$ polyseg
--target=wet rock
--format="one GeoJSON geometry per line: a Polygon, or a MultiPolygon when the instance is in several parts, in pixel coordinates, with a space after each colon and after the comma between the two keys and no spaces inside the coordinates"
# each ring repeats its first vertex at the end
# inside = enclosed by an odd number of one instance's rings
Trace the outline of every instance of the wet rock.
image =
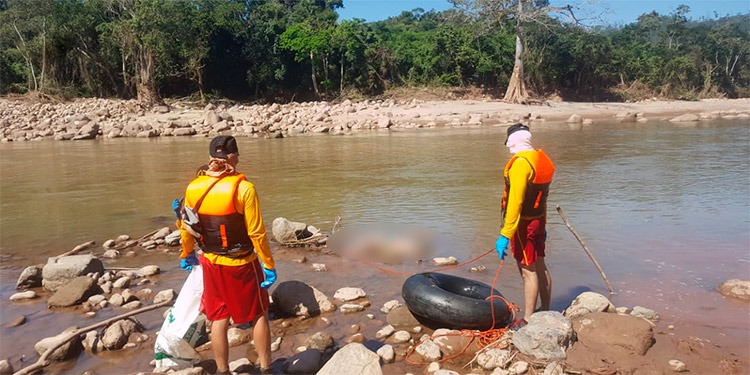
{"type": "Polygon", "coordinates": [[[126,288],[130,285],[130,281],[131,281],[130,277],[124,276],[119,278],[113,283],[113,287],[117,289],[121,289],[126,288]]]}
{"type": "Polygon", "coordinates": [[[345,314],[349,313],[353,313],[362,311],[366,308],[363,306],[358,304],[346,303],[347,304],[343,304],[340,308],[340,312],[345,314]]]}
{"type": "Polygon", "coordinates": [[[579,316],[594,312],[614,312],[615,308],[605,296],[594,292],[583,292],[574,299],[570,306],[564,311],[563,315],[570,319],[579,316]]]}
{"type": "Polygon", "coordinates": [[[122,305],[121,308],[131,310],[137,309],[141,307],[142,305],[143,304],[139,301],[133,301],[122,305]]]}
{"type": "Polygon", "coordinates": [[[571,321],[574,331],[576,332],[577,340],[588,347],[613,346],[621,347],[640,355],[644,355],[654,343],[654,333],[651,325],[647,322],[641,319],[627,315],[613,314],[598,312],[575,318],[571,321]]]}
{"type": "Polygon", "coordinates": [[[56,291],[62,286],[79,276],[97,272],[101,274],[105,271],[102,261],[92,255],[73,255],[59,258],[55,257],[49,259],[47,264],[43,266],[42,273],[43,279],[42,283],[45,289],[52,291],[56,291]]]}
{"type": "Polygon", "coordinates": [[[682,114],[684,115],[677,116],[669,120],[671,122],[695,122],[700,121],[700,117],[698,115],[694,114],[682,114]]]}
{"type": "Polygon", "coordinates": [[[403,343],[407,342],[412,339],[411,338],[411,334],[409,332],[401,330],[394,333],[392,338],[394,343],[403,343]]]}
{"type": "Polygon", "coordinates": [[[327,348],[332,348],[334,344],[334,341],[331,335],[325,332],[317,332],[307,339],[305,343],[305,347],[312,349],[316,349],[323,353],[327,348]]]}
{"type": "Polygon", "coordinates": [[[12,320],[6,324],[6,327],[15,327],[20,326],[26,323],[26,317],[22,315],[12,320]]]}
{"type": "Polygon", "coordinates": [[[363,289],[359,288],[349,287],[345,287],[337,290],[334,294],[333,298],[343,301],[350,301],[358,299],[367,296],[363,289]]]}
{"type": "Polygon", "coordinates": [[[161,239],[163,239],[173,231],[168,227],[164,227],[160,229],[156,232],[156,233],[151,236],[150,239],[155,241],[161,239]]]}
{"type": "Polygon", "coordinates": [[[402,306],[402,304],[397,300],[392,300],[385,302],[383,306],[380,310],[386,314],[390,312],[394,308],[402,306]]]}
{"type": "Polygon", "coordinates": [[[387,338],[395,332],[395,328],[391,325],[387,325],[376,332],[375,337],[380,340],[387,338]]]}
{"type": "Polygon", "coordinates": [[[654,310],[639,306],[635,306],[630,313],[630,315],[637,317],[643,318],[652,321],[659,321],[659,316],[654,310]]]}
{"type": "Polygon", "coordinates": [[[115,259],[120,257],[120,253],[118,250],[112,249],[108,249],[110,250],[106,250],[102,255],[103,258],[110,259],[115,259]]]}
{"type": "Polygon", "coordinates": [[[321,263],[313,263],[312,266],[313,270],[317,272],[327,272],[328,270],[326,265],[321,263]]]}
{"type": "Polygon", "coordinates": [[[85,276],[79,276],[63,286],[47,301],[48,306],[53,307],[66,307],[78,304],[86,300],[91,296],[100,292],[101,290],[93,279],[85,276]]]}
{"type": "Polygon", "coordinates": [[[389,311],[386,318],[387,322],[395,327],[407,326],[411,327],[416,326],[421,324],[408,309],[406,306],[398,306],[389,311]]]}
{"type": "MultiPolygon", "coordinates": [[[[78,355],[82,351],[81,339],[81,335],[74,337],[58,348],[54,350],[48,358],[53,361],[63,361],[78,355]]],[[[61,342],[70,333],[77,329],[77,327],[70,327],[61,333],[55,336],[45,338],[36,343],[34,346],[35,351],[40,355],[44,353],[49,349],[61,342]]]]}
{"type": "Polygon", "coordinates": [[[364,335],[360,333],[357,333],[348,338],[346,342],[349,343],[355,342],[358,343],[364,343],[365,339],[364,335]]]}
{"type": "Polygon", "coordinates": [[[583,122],[583,117],[577,114],[573,114],[564,122],[569,123],[579,123],[579,124],[583,122]]]}
{"type": "Polygon", "coordinates": [[[24,269],[19,277],[17,281],[16,288],[18,290],[23,290],[42,286],[42,269],[37,266],[29,266],[24,269]]]}
{"type": "Polygon", "coordinates": [[[124,347],[132,333],[136,332],[137,324],[133,321],[129,319],[124,319],[118,321],[107,327],[102,336],[101,340],[103,347],[109,350],[118,350],[124,347]]]}
{"type": "Polygon", "coordinates": [[[14,293],[14,294],[10,296],[10,301],[18,301],[37,298],[37,296],[36,292],[32,291],[24,291],[26,292],[22,292],[14,293]]]}
{"type": "Polygon", "coordinates": [[[327,296],[312,286],[299,281],[286,281],[278,284],[272,294],[275,308],[283,315],[288,316],[310,317],[320,315],[321,312],[327,312],[334,311],[336,307],[328,298],[327,296]]]}
{"type": "Polygon", "coordinates": [[[14,373],[14,369],[11,363],[7,360],[0,360],[0,375],[10,375],[14,373]]]}
{"type": "Polygon", "coordinates": [[[164,238],[165,243],[169,246],[176,246],[180,244],[181,236],[181,234],[179,230],[175,230],[165,237],[164,238]]]}
{"type": "Polygon", "coordinates": [[[750,280],[731,279],[724,282],[719,285],[717,289],[722,295],[734,298],[745,300],[750,300],[750,280]]]}
{"type": "Polygon", "coordinates": [[[314,349],[309,349],[293,355],[284,361],[282,365],[282,369],[285,374],[315,374],[321,367],[321,352],[314,349]]]}
{"type": "Polygon", "coordinates": [[[512,338],[513,345],[521,352],[537,359],[546,361],[562,359],[566,359],[566,350],[571,343],[575,340],[575,333],[569,320],[560,313],[555,311],[545,311],[534,313],[531,317],[527,325],[515,332],[512,338]]]}
{"type": "Polygon", "coordinates": [[[382,375],[383,373],[379,361],[379,356],[368,349],[364,345],[356,343],[350,343],[345,346],[334,354],[328,362],[318,371],[317,375],[331,375],[348,374],[371,375],[382,375]]]}

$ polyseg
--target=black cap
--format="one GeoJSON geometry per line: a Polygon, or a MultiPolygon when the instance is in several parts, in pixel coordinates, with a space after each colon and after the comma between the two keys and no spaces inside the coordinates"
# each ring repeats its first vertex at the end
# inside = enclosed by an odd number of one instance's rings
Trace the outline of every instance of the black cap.
{"type": "Polygon", "coordinates": [[[505,142],[506,146],[510,135],[518,131],[524,130],[526,131],[530,131],[530,128],[526,125],[519,123],[517,123],[512,125],[507,128],[507,134],[505,142]]]}
{"type": "Polygon", "coordinates": [[[211,157],[227,159],[229,154],[239,154],[238,148],[236,140],[233,136],[218,136],[213,138],[210,144],[209,148],[209,152],[211,157]]]}

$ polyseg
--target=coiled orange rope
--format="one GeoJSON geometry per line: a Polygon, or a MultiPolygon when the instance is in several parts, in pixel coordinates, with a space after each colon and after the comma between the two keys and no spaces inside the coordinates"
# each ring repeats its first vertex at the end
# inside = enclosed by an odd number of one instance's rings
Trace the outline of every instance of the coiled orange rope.
{"type": "MultiPolygon", "coordinates": [[[[409,359],[419,345],[428,340],[445,336],[460,336],[470,338],[465,346],[457,353],[447,357],[444,357],[436,362],[441,363],[462,356],[468,349],[472,342],[475,342],[478,350],[480,350],[495,343],[503,337],[509,328],[492,328],[485,331],[473,330],[461,330],[457,333],[453,333],[435,336],[431,336],[422,340],[411,348],[407,353],[405,359],[406,362],[413,365],[425,365],[429,363],[416,362],[409,359]]],[[[521,310],[518,307],[501,296],[493,294],[504,260],[501,259],[491,285],[490,295],[486,300],[499,299],[506,303],[513,317],[510,321],[515,321],[515,313],[521,310]]],[[[448,270],[464,266],[468,264],[472,263],[494,251],[494,249],[490,249],[484,253],[463,263],[437,269],[435,272],[448,270]]],[[[393,270],[381,267],[371,263],[364,261],[365,264],[384,272],[402,275],[410,276],[413,274],[393,270]]],[[[496,326],[494,311],[494,303],[490,303],[492,318],[492,327],[496,326]]],[[[500,347],[503,348],[508,347],[505,345],[500,347]]]]}

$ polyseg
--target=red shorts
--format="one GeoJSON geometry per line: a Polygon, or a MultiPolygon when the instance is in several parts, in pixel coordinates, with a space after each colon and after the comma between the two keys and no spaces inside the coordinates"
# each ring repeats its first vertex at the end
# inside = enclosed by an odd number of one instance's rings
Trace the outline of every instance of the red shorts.
{"type": "Polygon", "coordinates": [[[200,256],[200,263],[203,269],[203,276],[204,290],[201,301],[201,310],[210,321],[217,321],[231,317],[235,325],[250,322],[267,312],[270,302],[267,290],[260,287],[260,283],[264,280],[263,272],[257,258],[253,262],[246,265],[236,266],[215,265],[204,257],[200,256]]]}
{"type": "Polygon", "coordinates": [[[546,218],[540,218],[538,219],[528,220],[520,219],[515,236],[511,242],[511,247],[514,258],[524,266],[530,266],[540,257],[545,257],[545,240],[544,235],[546,227],[546,218]]]}

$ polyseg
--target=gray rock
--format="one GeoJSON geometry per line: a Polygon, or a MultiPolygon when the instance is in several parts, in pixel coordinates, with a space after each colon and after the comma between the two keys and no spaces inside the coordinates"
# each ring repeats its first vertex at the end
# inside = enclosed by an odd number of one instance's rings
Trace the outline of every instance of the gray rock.
{"type": "Polygon", "coordinates": [[[23,315],[20,316],[8,322],[5,326],[8,327],[16,327],[22,325],[26,323],[26,317],[23,315]]]}
{"type": "Polygon", "coordinates": [[[439,346],[431,340],[424,340],[415,348],[415,352],[421,355],[425,360],[429,362],[433,362],[439,360],[442,356],[439,346]]]}
{"type": "Polygon", "coordinates": [[[142,277],[144,277],[156,275],[160,273],[160,269],[158,266],[154,265],[149,265],[143,267],[137,271],[137,274],[142,277]]]}
{"type": "Polygon", "coordinates": [[[229,347],[233,347],[238,346],[244,343],[249,341],[251,337],[251,332],[235,327],[229,328],[227,334],[229,347]]]}
{"type": "Polygon", "coordinates": [[[326,349],[333,347],[334,341],[331,335],[325,332],[317,332],[310,337],[306,340],[305,345],[307,348],[320,350],[319,351],[324,353],[326,349]]]}
{"type": "Polygon", "coordinates": [[[282,217],[274,219],[272,226],[272,232],[275,240],[282,244],[285,243],[303,238],[306,238],[305,233],[307,230],[307,224],[299,222],[294,222],[282,217]]]}
{"type": "Polygon", "coordinates": [[[512,341],[513,345],[520,351],[539,360],[548,361],[552,361],[566,358],[566,350],[571,343],[575,340],[575,333],[572,328],[571,322],[559,312],[553,311],[535,312],[529,320],[528,325],[523,327],[513,334],[512,341]]]}
{"type": "Polygon", "coordinates": [[[17,281],[16,288],[17,290],[21,290],[38,287],[42,286],[42,269],[37,266],[29,266],[23,270],[17,281]]]}
{"type": "Polygon", "coordinates": [[[103,258],[111,259],[115,259],[120,257],[120,253],[118,250],[112,249],[108,249],[110,250],[106,250],[102,255],[103,258]]]}
{"type": "Polygon", "coordinates": [[[347,374],[370,375],[381,375],[383,374],[379,361],[378,355],[374,353],[361,344],[357,343],[350,343],[345,346],[334,354],[330,360],[318,371],[317,375],[334,375],[347,374]]]}
{"type": "Polygon", "coordinates": [[[734,298],[745,300],[750,300],[750,280],[731,279],[724,282],[719,285],[717,289],[722,295],[734,298]]]}
{"type": "Polygon", "coordinates": [[[176,300],[176,294],[174,290],[172,289],[168,289],[166,290],[161,291],[155,295],[153,299],[153,303],[156,304],[166,301],[176,300]]]}
{"type": "Polygon", "coordinates": [[[343,304],[340,308],[340,312],[345,314],[349,313],[353,313],[362,311],[366,308],[364,306],[357,304],[349,303],[345,303],[347,304],[343,304]]]}
{"type": "Polygon", "coordinates": [[[66,307],[75,305],[87,300],[91,296],[100,292],[101,290],[93,279],[85,276],[79,276],[63,286],[47,301],[48,306],[53,307],[66,307]]]}
{"type": "Polygon", "coordinates": [[[605,296],[594,292],[587,291],[582,293],[575,298],[571,304],[564,312],[565,317],[571,319],[575,317],[595,312],[612,312],[616,311],[615,308],[605,296]]]}
{"type": "Polygon", "coordinates": [[[129,319],[124,319],[118,321],[107,327],[102,336],[101,340],[103,347],[109,350],[119,350],[127,343],[130,335],[134,332],[136,332],[137,324],[133,321],[129,319]]]}
{"type": "Polygon", "coordinates": [[[491,348],[491,349],[484,351],[477,356],[477,362],[480,366],[486,370],[492,370],[496,368],[505,368],[510,360],[510,351],[502,349],[496,348],[491,348]]]}
{"type": "Polygon", "coordinates": [[[105,271],[102,261],[92,255],[73,255],[57,258],[58,257],[49,258],[48,263],[43,267],[42,272],[43,279],[42,283],[45,289],[51,291],[55,291],[75,278],[90,273],[97,273],[101,274],[105,271]]]}
{"type": "Polygon", "coordinates": [[[154,240],[163,239],[173,231],[168,227],[163,227],[150,237],[151,240],[154,240]]]}
{"type": "Polygon", "coordinates": [[[643,318],[652,321],[659,321],[659,316],[654,310],[639,306],[635,306],[630,313],[630,315],[637,317],[643,318]]]}
{"type": "MultiPolygon", "coordinates": [[[[54,361],[62,361],[75,356],[81,352],[82,348],[81,342],[82,340],[80,335],[70,340],[52,352],[52,353],[48,358],[54,361]]],[[[78,328],[76,327],[70,327],[61,333],[55,336],[45,338],[36,343],[34,347],[35,351],[40,355],[44,353],[49,349],[61,342],[69,334],[78,328]]]]}
{"type": "Polygon", "coordinates": [[[285,374],[315,374],[321,367],[321,351],[314,349],[309,349],[293,355],[284,361],[282,365],[282,369],[285,374]]]}

